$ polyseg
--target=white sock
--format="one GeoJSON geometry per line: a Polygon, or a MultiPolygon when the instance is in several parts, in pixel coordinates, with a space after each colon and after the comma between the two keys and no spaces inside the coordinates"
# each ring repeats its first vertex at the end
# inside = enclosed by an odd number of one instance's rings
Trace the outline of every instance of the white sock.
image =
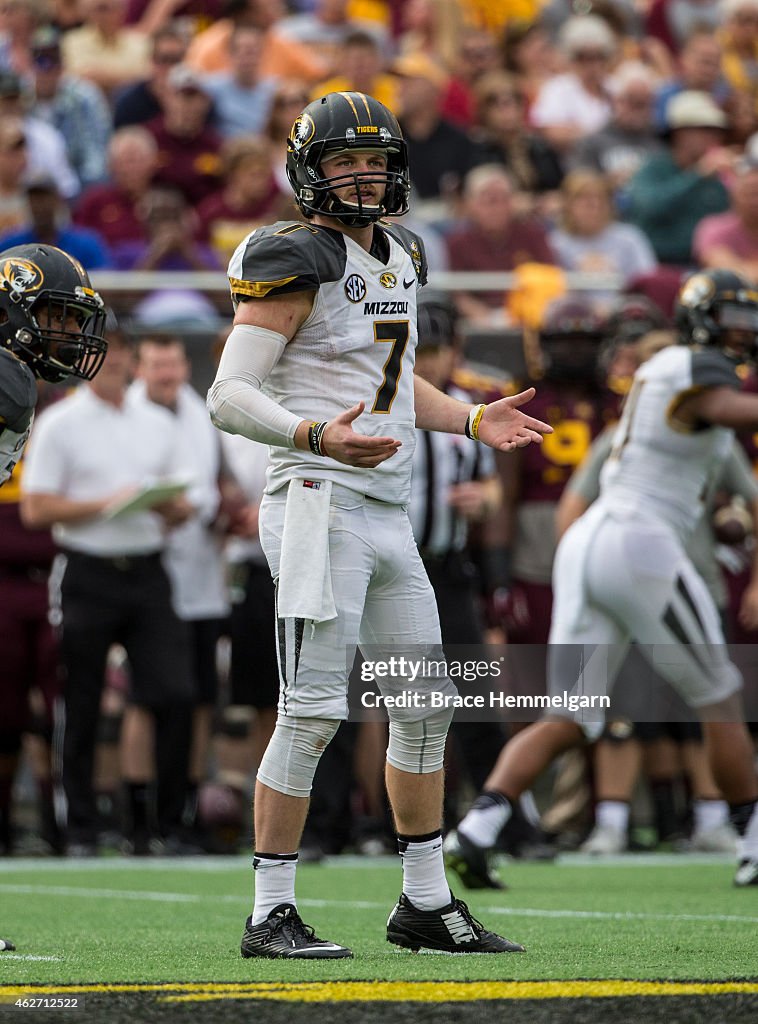
{"type": "Polygon", "coordinates": [[[256,852],[253,862],[254,871],[255,899],[251,923],[255,925],[264,921],[273,909],[282,904],[295,905],[295,877],[298,858],[297,854],[260,854],[256,852]]]}
{"type": "Polygon", "coordinates": [[[417,909],[427,911],[439,909],[450,904],[451,896],[444,869],[441,830],[428,836],[412,837],[398,835],[398,849],[402,859],[403,873],[403,892],[417,909]]]}
{"type": "Polygon", "coordinates": [[[616,831],[625,833],[628,827],[630,812],[629,804],[623,801],[602,800],[597,804],[595,812],[596,826],[603,828],[610,828],[616,831]]]}
{"type": "Polygon", "coordinates": [[[456,828],[461,833],[475,845],[488,849],[494,846],[498,835],[511,816],[512,812],[510,801],[502,794],[490,790],[479,795],[469,811],[456,828]]]}
{"type": "Polygon", "coordinates": [[[694,833],[700,833],[714,830],[728,824],[729,810],[727,802],[719,799],[696,799],[693,805],[694,833]]]}
{"type": "Polygon", "coordinates": [[[531,790],[526,790],[519,798],[519,805],[522,812],[528,823],[538,829],[541,824],[541,817],[538,808],[531,790]]]}

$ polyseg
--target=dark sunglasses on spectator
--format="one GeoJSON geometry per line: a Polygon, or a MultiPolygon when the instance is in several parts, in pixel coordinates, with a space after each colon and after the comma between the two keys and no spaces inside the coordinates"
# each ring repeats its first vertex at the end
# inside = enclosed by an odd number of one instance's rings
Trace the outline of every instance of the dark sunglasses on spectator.
{"type": "Polygon", "coordinates": [[[485,104],[489,106],[516,105],[520,104],[521,100],[519,96],[511,93],[499,93],[485,96],[484,99],[485,104]]]}
{"type": "Polygon", "coordinates": [[[181,53],[166,53],[154,53],[152,57],[152,61],[157,64],[170,66],[178,64],[182,62],[184,55],[181,53]]]}
{"type": "Polygon", "coordinates": [[[587,50],[581,51],[581,50],[574,53],[574,59],[579,62],[604,62],[608,60],[610,55],[606,51],[592,50],[593,51],[587,50]]]}
{"type": "Polygon", "coordinates": [[[622,94],[617,97],[630,107],[637,108],[644,108],[652,106],[653,99],[652,95],[648,96],[627,95],[622,94]]]}
{"type": "Polygon", "coordinates": [[[32,52],[32,61],[35,67],[41,70],[49,70],[61,67],[61,56],[59,50],[47,50],[45,51],[32,52]]]}

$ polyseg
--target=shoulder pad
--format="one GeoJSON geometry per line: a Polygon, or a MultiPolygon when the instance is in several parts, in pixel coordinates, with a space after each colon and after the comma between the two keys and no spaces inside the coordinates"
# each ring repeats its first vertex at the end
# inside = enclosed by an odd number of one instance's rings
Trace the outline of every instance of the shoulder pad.
{"type": "Polygon", "coordinates": [[[228,273],[233,299],[238,301],[278,294],[317,290],[321,284],[341,279],[347,259],[344,242],[339,233],[305,223],[294,221],[277,223],[253,231],[238,248],[230,261],[228,273]]]}
{"type": "Polygon", "coordinates": [[[418,235],[399,224],[382,221],[381,225],[387,234],[403,247],[410,257],[414,266],[419,284],[424,286],[427,282],[428,268],[423,240],[418,235]]]}
{"type": "Polygon", "coordinates": [[[736,390],[741,389],[742,385],[737,372],[737,366],[719,349],[709,348],[693,350],[691,367],[693,388],[731,387],[736,390]]]}
{"type": "Polygon", "coordinates": [[[0,349],[0,422],[15,432],[24,432],[30,425],[37,399],[36,379],[28,366],[5,349],[0,349]]]}

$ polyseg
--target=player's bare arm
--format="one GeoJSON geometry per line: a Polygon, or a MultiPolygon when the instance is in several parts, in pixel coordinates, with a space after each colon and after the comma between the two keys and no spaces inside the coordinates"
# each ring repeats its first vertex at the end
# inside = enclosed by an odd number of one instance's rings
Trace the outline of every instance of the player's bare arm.
{"type": "Polygon", "coordinates": [[[24,493],[20,507],[21,519],[26,527],[32,529],[46,529],[57,523],[68,524],[80,523],[97,518],[111,505],[128,498],[135,492],[136,488],[127,487],[114,494],[109,494],[101,498],[84,500],[72,499],[56,493],[32,492],[24,493]]]}
{"type": "MultiPolygon", "coordinates": [[[[738,613],[738,618],[741,626],[747,630],[758,630],[758,548],[754,548],[753,555],[753,561],[750,581],[742,596],[738,613]]],[[[750,514],[752,519],[754,536],[758,536],[758,499],[754,499],[750,505],[750,514]]]]}
{"type": "MultiPolygon", "coordinates": [[[[544,434],[552,433],[552,426],[522,412],[519,407],[535,396],[535,388],[529,388],[518,394],[504,398],[485,406],[476,428],[476,438],[495,449],[507,452],[533,442],[540,443],[544,434]]],[[[469,421],[472,406],[446,395],[422,378],[416,377],[414,381],[414,390],[417,428],[463,434],[469,421]]]]}
{"type": "Polygon", "coordinates": [[[758,396],[749,393],[737,392],[732,388],[725,386],[705,389],[682,402],[676,412],[676,419],[692,427],[699,421],[739,430],[758,430],[758,396]]]}

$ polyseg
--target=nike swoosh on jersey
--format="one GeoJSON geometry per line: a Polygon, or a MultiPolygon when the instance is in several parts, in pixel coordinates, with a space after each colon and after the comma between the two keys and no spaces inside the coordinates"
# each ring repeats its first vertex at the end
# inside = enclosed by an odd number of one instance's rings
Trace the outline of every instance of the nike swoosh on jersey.
{"type": "Polygon", "coordinates": [[[416,279],[414,278],[409,281],[403,280],[403,287],[406,289],[410,288],[412,285],[416,283],[416,279]]]}

